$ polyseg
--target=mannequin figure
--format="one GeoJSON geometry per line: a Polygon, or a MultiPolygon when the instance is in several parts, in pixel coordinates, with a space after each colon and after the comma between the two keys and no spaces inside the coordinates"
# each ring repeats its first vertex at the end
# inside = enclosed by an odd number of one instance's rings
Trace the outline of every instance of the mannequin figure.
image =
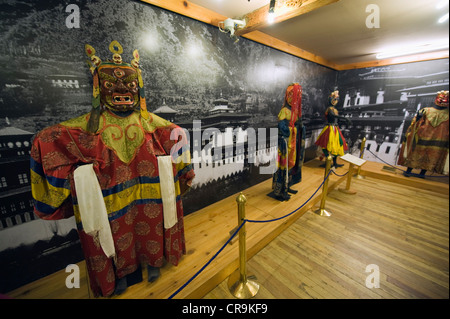
{"type": "Polygon", "coordinates": [[[130,64],[122,61],[122,46],[114,40],[109,47],[114,59],[103,62],[96,56],[93,46],[85,45],[86,53],[91,58],[88,62],[93,78],[92,112],[46,128],[37,134],[33,142],[31,152],[31,177],[32,193],[35,200],[35,214],[45,220],[56,220],[74,216],[86,261],[91,289],[95,296],[107,296],[123,292],[127,286],[126,277],[139,270],[141,263],[147,264],[148,282],[159,278],[159,268],[167,261],[176,265],[186,250],[185,245],[181,196],[191,185],[194,174],[190,161],[189,149],[183,144],[186,140],[183,130],[174,124],[147,111],[137,49],[133,53],[133,59],[130,64]]]}
{"type": "MultiPolygon", "coordinates": [[[[315,144],[321,147],[325,157],[332,156],[333,162],[332,166],[336,168],[344,166],[341,164],[337,164],[337,156],[344,156],[344,151],[348,150],[348,146],[346,141],[338,125],[338,119],[344,119],[347,123],[351,122],[347,118],[339,116],[336,108],[335,107],[339,100],[339,92],[336,90],[330,94],[328,101],[329,105],[325,111],[325,116],[327,121],[326,125],[321,132],[315,144]]],[[[323,163],[322,167],[326,167],[323,163]]]]}
{"type": "Polygon", "coordinates": [[[305,148],[305,138],[306,132],[302,120],[302,113],[301,102],[302,88],[297,82],[289,85],[286,91],[283,105],[278,115],[278,151],[277,170],[274,174],[272,187],[276,198],[282,201],[289,200],[291,196],[287,193],[296,194],[298,191],[291,189],[291,186],[301,181],[301,172],[304,158],[305,148]]]}
{"type": "Polygon", "coordinates": [[[405,135],[405,139],[402,144],[398,160],[398,164],[407,167],[407,171],[403,173],[405,177],[416,176],[412,173],[412,169],[421,169],[420,173],[417,177],[424,178],[427,171],[448,175],[449,171],[449,91],[439,91],[436,96],[434,105],[419,110],[413,119],[405,135]]]}

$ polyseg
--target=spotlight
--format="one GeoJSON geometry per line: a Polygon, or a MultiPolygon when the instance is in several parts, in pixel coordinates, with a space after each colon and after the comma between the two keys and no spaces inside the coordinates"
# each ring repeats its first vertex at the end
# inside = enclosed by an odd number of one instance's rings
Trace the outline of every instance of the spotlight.
{"type": "Polygon", "coordinates": [[[273,23],[275,19],[275,12],[274,12],[276,0],[271,0],[270,3],[269,7],[268,20],[269,23],[273,23]]]}

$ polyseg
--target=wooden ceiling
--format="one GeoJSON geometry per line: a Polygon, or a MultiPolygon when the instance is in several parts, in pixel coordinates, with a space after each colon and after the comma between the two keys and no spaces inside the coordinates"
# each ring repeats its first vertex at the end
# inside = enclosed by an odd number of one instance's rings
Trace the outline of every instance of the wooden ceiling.
{"type": "Polygon", "coordinates": [[[376,53],[400,47],[448,42],[449,32],[448,20],[439,24],[438,19],[448,12],[448,0],[440,9],[438,6],[442,0],[277,0],[275,8],[275,19],[273,23],[268,23],[269,0],[140,0],[145,2],[212,25],[217,27],[219,22],[229,18],[246,20],[246,27],[237,31],[236,35],[249,39],[316,63],[338,70],[377,66],[444,58],[450,57],[448,49],[428,52],[381,60],[376,59],[376,53]],[[377,9],[379,20],[376,20],[377,9]]]}

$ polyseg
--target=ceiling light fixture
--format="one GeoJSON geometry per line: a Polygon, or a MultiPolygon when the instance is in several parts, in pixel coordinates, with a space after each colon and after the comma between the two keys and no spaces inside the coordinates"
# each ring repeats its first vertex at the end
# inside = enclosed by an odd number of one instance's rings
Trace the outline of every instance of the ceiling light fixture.
{"type": "Polygon", "coordinates": [[[389,51],[383,52],[378,53],[376,56],[377,59],[384,59],[393,57],[409,55],[426,52],[433,51],[437,51],[447,49],[449,48],[449,43],[447,42],[446,44],[443,40],[444,44],[430,44],[413,47],[396,50],[389,51]]]}
{"type": "Polygon", "coordinates": [[[275,8],[275,4],[276,0],[270,0],[269,10],[268,17],[268,21],[269,23],[273,23],[275,19],[275,14],[274,10],[275,8]]]}
{"type": "Polygon", "coordinates": [[[441,17],[438,21],[438,23],[442,23],[448,20],[449,18],[449,13],[447,13],[447,14],[441,17]]]}

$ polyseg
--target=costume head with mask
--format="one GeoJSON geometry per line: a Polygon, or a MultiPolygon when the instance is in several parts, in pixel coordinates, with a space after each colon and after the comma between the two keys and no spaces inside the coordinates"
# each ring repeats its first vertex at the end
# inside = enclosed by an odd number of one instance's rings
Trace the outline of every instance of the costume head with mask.
{"type": "Polygon", "coordinates": [[[440,107],[449,107],[449,91],[445,91],[444,90],[437,92],[437,94],[435,100],[435,105],[439,106],[440,107]]]}
{"type": "Polygon", "coordinates": [[[336,106],[339,101],[339,92],[340,91],[336,90],[332,92],[329,97],[329,105],[332,106],[336,106]]]}
{"type": "Polygon", "coordinates": [[[288,86],[286,90],[285,95],[284,107],[288,106],[290,108],[291,112],[290,126],[293,127],[297,120],[302,118],[302,103],[301,105],[302,98],[302,88],[299,83],[293,83],[288,86]]]}
{"type": "Polygon", "coordinates": [[[121,56],[123,49],[119,42],[113,40],[109,46],[109,50],[113,53],[112,59],[105,62],[95,55],[96,51],[91,45],[85,44],[85,51],[89,58],[88,62],[89,68],[93,77],[93,91],[92,108],[88,124],[88,131],[93,134],[98,130],[99,118],[102,110],[107,108],[114,112],[127,112],[136,110],[140,107],[141,116],[147,119],[148,115],[146,104],[141,71],[139,68],[139,54],[137,50],[133,50],[133,60],[129,63],[124,62],[121,56]]]}

